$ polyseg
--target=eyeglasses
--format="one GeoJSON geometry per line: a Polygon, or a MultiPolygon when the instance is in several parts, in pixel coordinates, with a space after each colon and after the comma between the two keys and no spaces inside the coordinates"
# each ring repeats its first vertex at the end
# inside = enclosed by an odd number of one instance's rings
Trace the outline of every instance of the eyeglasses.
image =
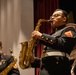
{"type": "Polygon", "coordinates": [[[62,16],[64,15],[59,14],[55,14],[50,17],[55,17],[62,16]]]}

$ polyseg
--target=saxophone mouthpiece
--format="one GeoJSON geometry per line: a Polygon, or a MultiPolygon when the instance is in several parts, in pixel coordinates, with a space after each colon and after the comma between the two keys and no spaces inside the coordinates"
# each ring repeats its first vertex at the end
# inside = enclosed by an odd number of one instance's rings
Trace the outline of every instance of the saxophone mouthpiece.
{"type": "Polygon", "coordinates": [[[53,22],[53,20],[46,20],[49,22],[53,22]]]}

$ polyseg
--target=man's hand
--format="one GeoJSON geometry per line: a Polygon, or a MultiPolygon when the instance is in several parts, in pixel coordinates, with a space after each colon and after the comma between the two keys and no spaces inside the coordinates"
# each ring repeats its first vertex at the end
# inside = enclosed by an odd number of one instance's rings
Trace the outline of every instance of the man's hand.
{"type": "Polygon", "coordinates": [[[33,31],[32,33],[32,37],[35,38],[41,38],[42,35],[43,34],[38,31],[33,31]]]}

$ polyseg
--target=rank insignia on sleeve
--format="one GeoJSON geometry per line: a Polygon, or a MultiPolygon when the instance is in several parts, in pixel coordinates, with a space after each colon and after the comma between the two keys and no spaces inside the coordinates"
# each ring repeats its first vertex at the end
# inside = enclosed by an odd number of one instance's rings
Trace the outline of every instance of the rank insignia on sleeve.
{"type": "Polygon", "coordinates": [[[73,37],[73,35],[71,31],[68,31],[64,33],[67,37],[73,37]]]}

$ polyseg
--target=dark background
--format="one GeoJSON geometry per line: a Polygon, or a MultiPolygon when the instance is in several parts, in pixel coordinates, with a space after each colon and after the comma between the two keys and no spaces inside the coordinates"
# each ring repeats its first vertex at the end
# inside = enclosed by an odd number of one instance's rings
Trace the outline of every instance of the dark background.
{"type": "Polygon", "coordinates": [[[76,24],[76,0],[59,0],[59,8],[60,8],[67,11],[69,14],[71,10],[73,13],[74,21],[76,24]]]}

